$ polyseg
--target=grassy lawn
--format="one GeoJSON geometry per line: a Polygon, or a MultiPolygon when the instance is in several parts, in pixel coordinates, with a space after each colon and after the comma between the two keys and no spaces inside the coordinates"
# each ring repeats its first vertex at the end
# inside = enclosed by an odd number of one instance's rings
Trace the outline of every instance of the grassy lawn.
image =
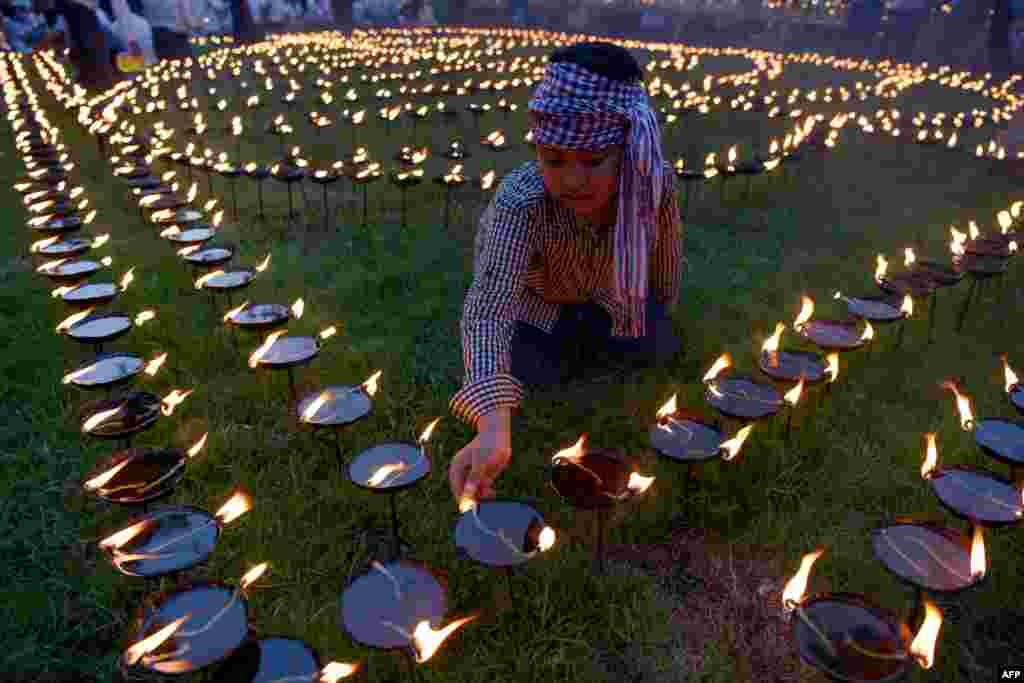
{"type": "MultiPolygon", "coordinates": [[[[306,227],[288,227],[284,187],[270,180],[264,187],[269,218],[257,221],[256,187],[239,182],[240,220],[226,220],[221,241],[239,245],[239,262],[250,267],[271,253],[271,266],[243,296],[254,304],[305,301],[307,311],[292,333],[311,334],[333,323],[341,332],[312,364],[296,373],[302,395],[329,384],[358,384],[383,369],[372,415],[340,436],[346,459],[384,440],[413,440],[432,419],[444,416],[430,442],[434,471],[423,484],[399,497],[404,536],[415,545],[414,556],[448,577],[449,617],[480,614],[420,670],[425,681],[765,681],[742,637],[721,632],[703,642],[682,608],[701,591],[680,578],[665,582],[636,563],[616,562],[606,577],[592,572],[593,519],[566,507],[547,486],[543,466],[585,432],[590,446],[626,448],[657,481],[649,493],[615,514],[609,540],[614,548],[654,548],[684,529],[706,534],[706,554],[772,555],[782,582],[798,567],[801,555],[822,544],[829,549],[812,574],[811,589],[858,592],[903,613],[912,594],[873,558],[870,530],[900,514],[961,523],[946,514],[919,475],[924,432],[937,432],[941,462],[979,465],[1002,473],[959,427],[952,396],[938,387],[943,379],[960,375],[980,417],[1012,415],[1002,389],[1002,352],[1022,370],[1020,264],[1013,264],[1000,300],[976,304],[962,335],[952,330],[967,284],[940,293],[935,343],[927,345],[927,310],[910,323],[901,349],[893,349],[895,330],[884,330],[873,352],[846,355],[832,397],[815,396],[798,409],[788,443],[781,419],[756,426],[741,458],[704,467],[689,498],[684,500],[685,470],[651,451],[646,433],[659,406],[678,391],[680,406],[704,409],[702,374],[726,350],[741,370],[756,371],[756,354],[777,321],[792,322],[804,293],[815,298],[819,318],[843,315],[832,294],[873,294],[872,274],[879,251],[897,268],[907,245],[934,258],[946,255],[950,225],[995,230],[994,215],[1018,198],[1013,181],[971,156],[869,136],[847,126],[833,151],[808,154],[789,176],[757,177],[747,198],[741,185],[709,184],[683,228],[688,268],[675,321],[687,349],[667,368],[596,378],[530,398],[523,406],[528,429],[514,435],[515,460],[500,482],[502,495],[532,498],[561,541],[517,575],[511,602],[502,576],[455,557],[452,535],[457,512],[447,487],[447,462],[474,434],[447,413],[447,402],[462,380],[460,320],[477,217],[488,196],[466,189],[444,227],[442,190],[429,181],[409,192],[409,226],[399,226],[398,193],[384,181],[369,187],[369,225],[360,227],[361,201],[340,182],[330,196],[339,213],[323,233],[319,189],[307,183],[306,227]]],[[[363,661],[365,681],[405,680],[401,660],[356,645],[340,627],[339,596],[387,545],[388,505],[349,484],[330,443],[323,443],[291,418],[286,377],[250,370],[245,362],[259,337],[232,337],[219,320],[227,307],[196,291],[172,248],[145,224],[92,141],[34,80],[33,86],[78,164],[75,177],[99,212],[92,234],[112,233],[113,278],[135,265],[136,281],[114,306],[131,314],[152,307],[158,317],[115,345],[146,358],[168,351],[167,367],[139,387],[163,395],[175,387],[195,391],[176,411],[138,439],[139,444],[187,447],[208,431],[209,441],[169,500],[213,511],[239,488],[251,493],[255,508],[225,530],[210,561],[185,578],[234,582],[252,565],[268,560],[271,572],[251,590],[249,620],[255,633],[301,638],[315,647],[323,660],[363,661]]],[[[1,143],[0,217],[9,228],[0,234],[0,372],[0,620],[0,679],[37,681],[41,672],[107,681],[146,595],[175,586],[119,576],[97,550],[97,541],[125,526],[131,512],[80,495],[80,483],[113,449],[78,432],[84,403],[94,397],[61,384],[62,374],[86,361],[87,352],[52,331],[67,313],[33,265],[20,197],[10,188],[25,171],[8,136],[1,143]]],[[[934,668],[916,680],[962,681],[972,616],[999,614],[1024,591],[1024,543],[1018,529],[987,533],[988,581],[943,606],[947,612],[934,668]]],[[[687,155],[698,166],[709,151],[765,149],[794,122],[724,110],[665,131],[667,158],[687,155]]],[[[261,130],[276,114],[286,113],[310,166],[323,167],[348,152],[350,133],[342,122],[316,136],[298,108],[285,112],[276,90],[268,107],[244,114],[243,160],[273,160],[281,148],[261,130]]],[[[992,106],[982,97],[923,83],[893,99],[803,104],[806,113],[873,112],[884,106],[932,113],[992,106]]],[[[464,110],[457,125],[419,124],[416,135],[437,151],[458,134],[470,143],[469,176],[493,169],[501,176],[531,156],[526,145],[493,155],[474,145],[475,125],[464,110]]],[[[385,131],[373,92],[396,83],[357,86],[369,122],[358,135],[387,173],[400,146],[411,142],[410,124],[385,131]]],[[[878,82],[874,72],[835,75],[828,65],[789,64],[770,89],[878,82]]],[[[708,55],[691,72],[661,74],[676,86],[751,69],[748,59],[708,55]]],[[[478,132],[501,128],[512,142],[523,140],[526,118],[488,113],[478,132]]],[[[341,83],[330,109],[315,100],[317,73],[305,73],[302,104],[341,117],[341,83]]],[[[234,154],[231,138],[215,130],[197,144],[234,154]]],[[[180,149],[191,114],[165,113],[180,149]]],[[[452,163],[435,155],[425,163],[427,178],[443,173],[452,163]]],[[[224,79],[215,94],[195,93],[210,105],[235,91],[224,79]]],[[[987,128],[964,135],[968,151],[992,134],[987,128]]],[[[765,612],[776,608],[780,583],[760,601],[765,612]]],[[[229,187],[217,178],[213,195],[230,207],[229,187]]],[[[219,129],[231,119],[213,109],[207,119],[219,129]]],[[[504,94],[525,109],[526,88],[504,94]]],[[[437,82],[458,83],[474,74],[453,74],[437,82]]],[[[210,196],[202,174],[199,203],[210,196]]],[[[134,117],[141,130],[156,118],[134,117]]],[[[791,332],[782,347],[800,345],[791,332]]]]}

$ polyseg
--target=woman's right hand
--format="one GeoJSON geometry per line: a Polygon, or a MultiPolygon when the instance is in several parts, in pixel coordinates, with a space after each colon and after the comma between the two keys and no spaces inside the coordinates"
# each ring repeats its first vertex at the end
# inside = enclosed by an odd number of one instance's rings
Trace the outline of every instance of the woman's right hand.
{"type": "Polygon", "coordinates": [[[449,467],[449,480],[452,492],[461,510],[465,503],[495,497],[495,482],[498,477],[510,463],[512,454],[511,449],[511,410],[506,408],[500,408],[481,418],[479,434],[455,455],[449,467]]]}

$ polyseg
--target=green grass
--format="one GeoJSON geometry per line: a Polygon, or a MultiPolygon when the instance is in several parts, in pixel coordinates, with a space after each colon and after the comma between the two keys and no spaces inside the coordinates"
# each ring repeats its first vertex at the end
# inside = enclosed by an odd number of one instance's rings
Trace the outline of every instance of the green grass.
{"type": "MultiPolygon", "coordinates": [[[[345,209],[327,234],[320,232],[319,189],[310,190],[310,228],[286,233],[284,190],[266,183],[269,224],[257,222],[255,189],[241,191],[242,220],[225,224],[225,240],[241,244],[240,263],[253,266],[269,251],[273,265],[244,296],[252,302],[306,302],[306,315],[293,329],[309,334],[335,323],[342,331],[311,366],[296,373],[304,393],[328,384],[354,384],[384,370],[372,415],[340,438],[346,458],[384,440],[411,440],[435,417],[445,415],[430,443],[435,471],[423,485],[399,497],[405,533],[419,558],[448,576],[451,615],[482,614],[422,669],[425,681],[623,681],[631,670],[624,653],[641,653],[660,680],[674,680],[664,646],[680,635],[652,579],[638,572],[597,577],[591,571],[592,520],[563,506],[544,484],[543,463],[585,432],[593,446],[622,447],[641,456],[644,472],[658,476],[653,489],[610,531],[613,544],[658,544],[685,518],[736,546],[773,546],[795,571],[801,555],[821,543],[830,549],[814,570],[819,582],[902,608],[910,594],[871,557],[870,529],[900,513],[946,518],[918,474],[923,432],[938,431],[942,462],[977,463],[997,470],[958,428],[951,396],[937,388],[943,378],[962,374],[980,416],[1011,415],[1001,391],[1000,352],[1014,352],[1021,310],[1015,287],[1007,290],[1005,307],[978,305],[962,336],[951,331],[966,286],[940,295],[937,343],[926,347],[927,318],[912,322],[900,351],[888,329],[873,354],[849,357],[833,397],[800,409],[788,444],[780,423],[759,425],[738,462],[707,467],[690,501],[681,500],[684,471],[649,451],[646,431],[658,407],[676,391],[682,406],[702,406],[701,376],[720,353],[729,351],[741,370],[755,370],[754,355],[777,321],[791,322],[804,292],[816,298],[819,316],[841,315],[832,293],[871,293],[875,253],[884,252],[896,268],[908,243],[935,257],[945,252],[949,225],[976,219],[984,230],[1015,197],[1014,185],[969,156],[870,139],[847,130],[828,159],[806,158],[788,183],[759,177],[748,200],[736,183],[722,201],[715,183],[684,226],[689,267],[675,321],[687,349],[670,368],[635,373],[613,384],[575,386],[526,401],[527,430],[514,436],[515,461],[500,482],[503,495],[532,497],[562,542],[516,578],[515,601],[508,604],[500,576],[455,558],[451,535],[456,515],[445,478],[448,460],[473,434],[447,414],[447,401],[460,384],[462,361],[459,325],[479,202],[468,193],[447,231],[441,225],[441,193],[431,182],[410,191],[410,227],[397,226],[397,197],[384,182],[370,188],[370,226],[360,228],[358,202],[345,209]]],[[[195,291],[172,250],[137,216],[92,143],[44,96],[52,120],[62,125],[88,196],[101,211],[93,233],[111,232],[115,277],[134,264],[137,280],[115,307],[131,313],[152,306],[158,318],[116,345],[148,358],[167,350],[168,366],[142,386],[161,395],[173,388],[195,389],[178,411],[138,439],[142,444],[188,446],[208,430],[211,439],[170,500],[214,510],[238,487],[252,493],[255,508],[225,530],[214,556],[192,576],[235,581],[250,565],[269,560],[272,571],[251,591],[250,621],[257,633],[302,637],[327,659],[366,661],[370,680],[400,680],[402,662],[355,645],[339,627],[339,597],[350,579],[365,571],[387,523],[387,505],[350,485],[332,450],[289,419],[286,378],[251,371],[244,362],[260,339],[242,336],[237,351],[206,298],[195,291]]],[[[86,395],[59,383],[86,355],[52,331],[65,312],[30,264],[21,198],[2,188],[0,250],[0,338],[3,342],[0,453],[0,673],[77,672],[107,680],[146,590],[141,582],[117,575],[97,552],[95,541],[124,526],[127,513],[79,496],[78,485],[111,449],[82,439],[77,426],[86,395]]],[[[694,118],[668,137],[668,157],[764,146],[790,123],[757,124],[757,115],[723,114],[694,118]]],[[[992,566],[989,580],[966,599],[981,612],[1011,604],[1024,586],[1018,567],[1024,552],[1019,533],[1001,529],[985,537],[992,566]]],[[[333,161],[349,143],[345,129],[316,138],[294,113],[295,141],[315,166],[333,161]]],[[[967,112],[985,100],[925,85],[898,101],[909,108],[967,112]]],[[[943,629],[936,665],[927,680],[957,680],[963,625],[952,619],[943,629]]],[[[727,645],[708,643],[708,671],[693,672],[693,681],[735,680],[739,668],[727,645]]],[[[387,136],[376,120],[359,133],[385,169],[410,129],[387,136]]],[[[524,146],[491,159],[477,152],[466,164],[470,175],[495,167],[503,175],[530,155],[524,146]]],[[[743,72],[743,59],[717,56],[672,82],[700,85],[705,71],[743,72]]],[[[245,159],[273,159],[279,147],[251,125],[243,145],[245,159]]],[[[772,88],[808,87],[829,72],[821,66],[797,65],[772,88]]],[[[526,131],[519,112],[509,121],[494,113],[481,124],[482,133],[501,127],[515,141],[526,131]]],[[[3,187],[8,189],[23,170],[6,141],[3,187]]],[[[820,102],[812,111],[875,111],[878,102],[830,105],[820,102]]],[[[213,132],[202,143],[233,154],[234,144],[213,132]]],[[[438,147],[451,138],[448,130],[418,127],[438,147]]],[[[434,156],[427,163],[427,177],[445,171],[449,162],[434,156]]],[[[358,107],[378,108],[368,83],[358,107]]],[[[218,178],[214,194],[230,205],[228,187],[218,178]]],[[[473,139],[473,123],[463,115],[462,134],[473,139]]],[[[184,128],[186,116],[171,113],[172,126],[184,128]]],[[[256,114],[261,127],[278,109],[256,114]]],[[[525,105],[524,90],[508,95],[525,105]]]]}

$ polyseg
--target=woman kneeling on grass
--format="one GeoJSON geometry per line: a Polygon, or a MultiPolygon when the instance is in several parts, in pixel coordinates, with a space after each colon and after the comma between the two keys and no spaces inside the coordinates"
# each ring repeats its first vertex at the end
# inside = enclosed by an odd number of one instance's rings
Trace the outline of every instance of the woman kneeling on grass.
{"type": "Polygon", "coordinates": [[[605,361],[643,366],[664,365],[680,346],[666,311],[674,308],[679,295],[682,267],[681,229],[672,167],[663,160],[657,117],[648,104],[639,64],[626,49],[607,43],[581,43],[556,50],[529,104],[532,135],[538,158],[507,175],[482,217],[475,247],[473,280],[466,297],[462,322],[465,382],[449,403],[453,414],[475,425],[479,434],[454,457],[448,473],[452,492],[459,502],[494,497],[494,482],[511,460],[511,416],[527,388],[538,388],[566,381],[578,368],[569,367],[570,354],[598,365],[605,361]]]}

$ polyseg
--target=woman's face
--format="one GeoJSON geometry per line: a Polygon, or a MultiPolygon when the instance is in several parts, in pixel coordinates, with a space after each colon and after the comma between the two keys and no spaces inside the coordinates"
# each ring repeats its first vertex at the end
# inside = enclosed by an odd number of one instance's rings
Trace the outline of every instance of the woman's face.
{"type": "Polygon", "coordinates": [[[538,145],[537,150],[539,166],[548,192],[560,202],[578,214],[588,216],[600,212],[615,196],[618,189],[620,168],[623,150],[622,145],[614,145],[597,152],[574,151],[553,147],[538,145]]]}

